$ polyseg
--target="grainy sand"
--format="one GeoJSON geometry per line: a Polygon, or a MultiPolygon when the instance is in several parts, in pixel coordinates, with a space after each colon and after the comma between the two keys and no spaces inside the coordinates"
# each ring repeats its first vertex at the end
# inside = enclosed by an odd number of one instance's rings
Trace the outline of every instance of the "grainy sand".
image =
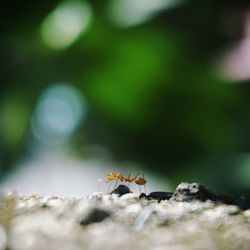
{"type": "Polygon", "coordinates": [[[250,249],[250,210],[240,210],[237,206],[220,204],[209,201],[201,202],[196,200],[188,202],[169,200],[158,202],[154,200],[139,199],[137,194],[131,193],[119,197],[115,195],[104,195],[100,193],[96,193],[88,197],[77,198],[45,197],[34,195],[29,197],[15,195],[2,197],[0,211],[0,249],[23,250],[50,250],[54,249],[67,250],[76,250],[80,249],[93,250],[106,249],[123,250],[128,249],[143,250],[148,249],[152,250],[217,249],[250,249]]]}

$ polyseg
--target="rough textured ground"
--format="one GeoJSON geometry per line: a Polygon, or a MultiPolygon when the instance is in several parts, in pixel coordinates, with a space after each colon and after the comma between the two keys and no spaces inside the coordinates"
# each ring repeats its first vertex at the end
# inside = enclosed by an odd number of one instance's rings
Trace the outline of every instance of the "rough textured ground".
{"type": "Polygon", "coordinates": [[[227,205],[220,202],[208,200],[202,201],[196,198],[192,199],[175,194],[170,200],[163,200],[159,202],[155,200],[139,199],[137,194],[129,193],[119,197],[115,194],[109,195],[104,195],[100,193],[96,193],[88,197],[78,198],[44,197],[37,195],[29,197],[14,195],[2,197],[0,209],[0,249],[23,250],[50,250],[54,249],[67,250],[89,249],[87,250],[112,249],[160,250],[167,249],[172,250],[193,249],[250,249],[250,210],[242,210],[234,205],[227,205]]]}

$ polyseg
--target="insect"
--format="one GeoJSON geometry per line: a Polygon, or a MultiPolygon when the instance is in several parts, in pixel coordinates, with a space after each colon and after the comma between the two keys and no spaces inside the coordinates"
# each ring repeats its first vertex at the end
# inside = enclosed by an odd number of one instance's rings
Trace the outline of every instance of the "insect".
{"type": "MultiPolygon", "coordinates": [[[[106,175],[106,181],[111,183],[115,180],[116,181],[114,187],[114,189],[117,185],[118,181],[125,182],[129,184],[133,182],[134,182],[139,186],[140,194],[141,192],[141,187],[143,184],[144,188],[146,194],[146,185],[145,185],[147,182],[144,176],[144,175],[143,171],[140,171],[134,178],[130,178],[131,174],[129,172],[128,177],[126,177],[119,173],[112,172],[106,175]],[[142,177],[137,177],[141,174],[142,177]]],[[[108,189],[108,194],[111,186],[112,185],[110,185],[108,189]]]]}

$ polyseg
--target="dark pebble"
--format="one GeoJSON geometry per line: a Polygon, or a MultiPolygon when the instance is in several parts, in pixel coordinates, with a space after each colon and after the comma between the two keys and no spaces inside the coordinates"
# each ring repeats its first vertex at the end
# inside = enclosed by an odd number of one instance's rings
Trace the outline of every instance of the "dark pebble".
{"type": "Polygon", "coordinates": [[[145,197],[146,199],[150,200],[155,199],[153,200],[158,200],[159,203],[162,200],[168,200],[172,197],[173,193],[172,192],[168,192],[158,191],[156,192],[151,192],[150,194],[146,195],[145,193],[141,193],[139,197],[141,199],[145,197]]]}
{"type": "Polygon", "coordinates": [[[118,187],[111,192],[111,194],[118,194],[120,196],[125,195],[123,194],[131,193],[130,189],[125,185],[119,185],[118,187]]]}
{"type": "Polygon", "coordinates": [[[178,186],[172,197],[174,200],[179,201],[188,201],[197,200],[204,201],[208,200],[215,201],[220,201],[221,199],[219,196],[213,193],[202,185],[198,183],[182,183],[178,185],[178,186]]]}
{"type": "Polygon", "coordinates": [[[141,193],[139,196],[139,199],[141,199],[145,197],[146,199],[147,195],[145,193],[141,193]]]}
{"type": "Polygon", "coordinates": [[[237,197],[232,197],[225,195],[218,195],[207,189],[207,188],[200,184],[196,183],[182,183],[178,185],[178,186],[172,197],[172,199],[173,199],[177,201],[188,201],[197,200],[204,201],[209,200],[226,204],[238,206],[239,208],[244,210],[249,209],[250,209],[250,197],[241,196],[237,197]]]}
{"type": "Polygon", "coordinates": [[[233,205],[235,205],[244,210],[250,209],[250,197],[240,196],[242,197],[238,197],[234,199],[233,205]]]}
{"type": "Polygon", "coordinates": [[[96,223],[100,222],[109,217],[110,217],[111,214],[107,211],[97,208],[94,208],[80,223],[82,225],[87,225],[92,223],[96,223]]]}
{"type": "Polygon", "coordinates": [[[147,199],[154,199],[159,201],[164,200],[168,200],[172,197],[173,193],[171,192],[164,192],[160,191],[158,192],[151,192],[148,196],[147,194],[147,199]]]}

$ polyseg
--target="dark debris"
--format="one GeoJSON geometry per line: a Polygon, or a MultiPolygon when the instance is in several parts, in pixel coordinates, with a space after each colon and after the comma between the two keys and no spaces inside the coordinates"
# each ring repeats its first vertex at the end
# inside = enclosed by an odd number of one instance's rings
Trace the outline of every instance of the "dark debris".
{"type": "Polygon", "coordinates": [[[145,197],[147,200],[151,200],[153,199],[158,201],[159,202],[163,200],[168,200],[172,197],[173,193],[171,192],[166,192],[159,191],[155,192],[151,192],[150,194],[146,195],[145,193],[141,193],[139,197],[140,199],[145,197]]]}
{"type": "MultiPolygon", "coordinates": [[[[197,200],[204,202],[207,200],[210,200],[214,202],[222,203],[230,205],[234,205],[244,210],[250,209],[250,197],[241,196],[237,197],[233,197],[224,195],[219,195],[214,193],[208,189],[204,186],[198,183],[189,183],[183,182],[178,185],[174,193],[170,192],[166,192],[162,191],[152,192],[148,194],[142,193],[139,196],[140,199],[144,198],[148,200],[156,200],[159,202],[163,200],[168,200],[170,199],[181,202],[185,201],[187,202],[197,200]]],[[[132,193],[130,189],[125,185],[120,185],[110,193],[112,194],[117,194],[121,196],[128,193],[132,193]]]]}
{"type": "Polygon", "coordinates": [[[132,193],[129,188],[125,185],[119,185],[118,187],[111,192],[111,194],[119,194],[117,195],[121,196],[128,193],[132,193]]]}
{"type": "Polygon", "coordinates": [[[220,199],[219,196],[213,193],[202,185],[197,183],[185,183],[185,182],[178,185],[175,192],[174,193],[172,199],[173,199],[177,201],[189,201],[196,200],[205,201],[207,200],[216,201],[220,199]]]}
{"type": "Polygon", "coordinates": [[[182,183],[178,185],[178,186],[172,197],[173,200],[180,201],[187,201],[198,200],[203,201],[210,200],[216,202],[225,203],[223,204],[233,205],[237,206],[242,209],[245,210],[250,208],[250,197],[241,196],[237,197],[233,197],[225,195],[219,195],[214,193],[202,185],[197,183],[182,183]]]}
{"type": "Polygon", "coordinates": [[[100,209],[98,208],[94,208],[85,218],[81,220],[80,225],[87,225],[93,223],[97,223],[102,221],[107,218],[111,216],[111,213],[105,210],[100,209]]]}

